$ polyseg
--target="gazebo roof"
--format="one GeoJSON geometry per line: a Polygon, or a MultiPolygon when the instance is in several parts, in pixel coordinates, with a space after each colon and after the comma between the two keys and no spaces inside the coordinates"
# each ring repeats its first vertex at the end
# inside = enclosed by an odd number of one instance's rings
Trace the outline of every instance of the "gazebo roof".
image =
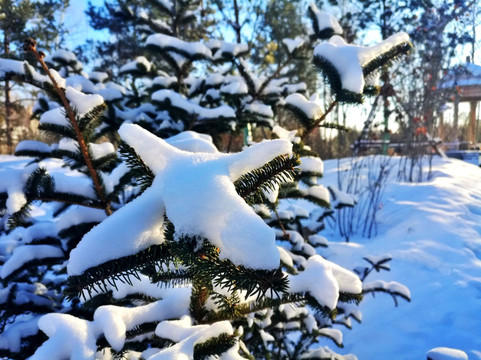
{"type": "Polygon", "coordinates": [[[456,67],[448,71],[439,84],[438,89],[452,89],[457,88],[458,93],[460,96],[459,101],[466,101],[481,100],[481,66],[469,62],[464,64],[456,66],[456,67]]]}

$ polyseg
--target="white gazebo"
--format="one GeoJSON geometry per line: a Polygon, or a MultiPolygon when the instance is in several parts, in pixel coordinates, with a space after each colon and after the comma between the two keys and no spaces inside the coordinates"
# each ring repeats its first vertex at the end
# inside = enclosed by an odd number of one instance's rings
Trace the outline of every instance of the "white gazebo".
{"type": "MultiPolygon", "coordinates": [[[[469,102],[470,106],[470,110],[467,142],[476,143],[476,121],[477,117],[476,110],[478,102],[481,101],[481,66],[472,63],[468,61],[466,64],[460,65],[448,72],[442,80],[438,88],[440,90],[445,90],[452,89],[453,95],[450,101],[454,103],[454,121],[453,125],[457,138],[457,133],[459,114],[459,103],[464,102],[469,102]]],[[[443,129],[443,119],[441,115],[439,127],[440,127],[440,137],[442,137],[443,129]]]]}

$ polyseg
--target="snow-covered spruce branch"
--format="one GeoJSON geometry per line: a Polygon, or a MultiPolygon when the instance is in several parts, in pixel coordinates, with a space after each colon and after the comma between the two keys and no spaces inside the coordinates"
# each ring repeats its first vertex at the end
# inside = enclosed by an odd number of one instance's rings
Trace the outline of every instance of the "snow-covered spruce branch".
{"type": "MultiPolygon", "coordinates": [[[[267,297],[260,300],[251,300],[238,303],[234,302],[230,304],[226,302],[220,304],[220,310],[210,313],[206,320],[208,323],[230,319],[239,319],[245,317],[246,315],[277,307],[281,305],[295,304],[301,306],[308,306],[313,309],[318,313],[335,320],[338,313],[338,309],[331,309],[325,306],[320,305],[314,298],[307,293],[285,293],[287,294],[277,298],[267,297]]],[[[363,298],[363,294],[340,293],[339,301],[346,303],[354,303],[359,304],[363,298]]]]}
{"type": "Polygon", "coordinates": [[[154,175],[153,173],[142,160],[135,151],[136,150],[123,141],[122,140],[119,145],[119,151],[123,159],[129,167],[129,172],[137,181],[141,188],[141,192],[142,192],[151,185],[154,179],[154,175]]]}
{"type": "MultiPolygon", "coordinates": [[[[38,74],[32,66],[28,62],[24,62],[8,59],[0,59],[0,77],[0,81],[11,80],[21,83],[29,84],[43,90],[51,96],[52,98],[60,100],[51,81],[45,76],[38,74]]],[[[16,101],[21,101],[20,99],[16,101]]]]}
{"type": "Polygon", "coordinates": [[[236,63],[236,64],[240,74],[243,78],[246,83],[248,90],[249,96],[250,94],[253,98],[255,96],[256,92],[256,86],[254,81],[251,76],[251,75],[246,68],[245,64],[240,61],[236,63]]]}
{"type": "Polygon", "coordinates": [[[378,292],[390,294],[396,306],[398,306],[398,297],[402,298],[410,303],[411,299],[411,295],[409,290],[406,286],[394,281],[388,282],[381,280],[376,280],[371,282],[367,282],[366,279],[373,270],[379,272],[383,270],[390,271],[390,262],[392,258],[390,254],[387,254],[379,256],[367,256],[362,258],[369,263],[370,267],[359,267],[354,270],[363,282],[363,294],[371,293],[373,296],[378,292]]]}
{"type": "Polygon", "coordinates": [[[272,80],[277,79],[280,75],[283,69],[285,69],[292,61],[292,53],[289,53],[289,55],[287,59],[281,64],[279,64],[277,68],[272,75],[271,74],[268,78],[263,81],[258,91],[259,94],[262,94],[266,88],[272,81],[272,80]]]}
{"type": "Polygon", "coordinates": [[[302,94],[294,93],[286,97],[281,103],[282,107],[293,115],[294,119],[298,122],[302,130],[300,140],[304,141],[316,128],[321,127],[334,128],[338,130],[345,131],[349,129],[341,125],[329,123],[325,123],[327,116],[335,109],[339,102],[335,100],[330,103],[324,111],[318,94],[312,95],[310,99],[306,99],[302,94]]]}
{"type": "MultiPolygon", "coordinates": [[[[109,285],[117,288],[117,281],[128,284],[132,284],[132,277],[139,279],[139,274],[144,271],[150,268],[155,268],[157,264],[169,266],[173,261],[166,243],[159,245],[154,245],[136,254],[112,260],[86,270],[80,275],[69,277],[66,288],[64,292],[69,299],[73,299],[77,297],[87,298],[87,294],[91,298],[97,293],[108,292],[109,285]]],[[[177,282],[174,276],[172,283],[177,282]]],[[[184,275],[181,280],[185,279],[184,275]]]]}
{"type": "MultiPolygon", "coordinates": [[[[8,309],[9,316],[14,315],[16,316],[26,312],[42,313],[49,312],[53,312],[60,308],[62,299],[61,295],[52,291],[46,291],[40,294],[35,292],[40,290],[39,283],[32,284],[16,282],[8,285],[3,290],[7,296],[0,301],[2,308],[8,309]]],[[[7,324],[5,321],[8,317],[4,313],[1,319],[2,334],[7,324]]],[[[0,353],[3,356],[1,348],[0,353]]]]}
{"type": "Polygon", "coordinates": [[[212,357],[226,352],[237,344],[239,340],[238,339],[239,334],[236,333],[232,334],[225,333],[221,333],[219,336],[211,338],[205,342],[196,344],[194,348],[194,359],[199,360],[206,360],[212,357]]]}
{"type": "MultiPolygon", "coordinates": [[[[299,156],[290,157],[286,156],[279,156],[258,169],[248,172],[237,179],[234,183],[237,193],[249,203],[254,204],[261,202],[264,197],[265,190],[272,190],[277,186],[283,183],[292,181],[300,176],[296,175],[301,172],[296,168],[300,165],[299,156]]],[[[154,174],[145,164],[132,147],[122,141],[119,147],[120,153],[130,168],[130,172],[138,181],[141,186],[142,191],[153,183],[154,174]]],[[[321,176],[317,173],[303,172],[303,177],[321,176]]]]}
{"type": "MultiPolygon", "coordinates": [[[[125,337],[126,343],[135,343],[137,339],[141,339],[146,337],[150,337],[151,339],[152,346],[158,348],[163,348],[168,347],[174,345],[174,342],[170,340],[157,337],[154,336],[155,332],[158,322],[147,322],[135,326],[131,329],[125,331],[125,337]]],[[[103,335],[98,338],[96,343],[98,348],[109,348],[111,352],[114,357],[120,359],[125,358],[128,354],[130,350],[128,346],[118,351],[111,349],[110,344],[104,335],[103,335]]]]}
{"type": "Polygon", "coordinates": [[[313,32],[312,37],[322,40],[326,40],[330,39],[333,35],[342,35],[343,30],[338,21],[334,16],[324,11],[318,9],[314,2],[310,2],[308,9],[308,15],[310,19],[312,24],[313,32]]]}
{"type": "Polygon", "coordinates": [[[320,206],[324,208],[330,208],[329,198],[329,194],[328,190],[324,186],[320,185],[313,186],[307,189],[300,189],[293,183],[288,183],[280,187],[278,199],[304,199],[315,204],[320,206]]]}
{"type": "Polygon", "coordinates": [[[238,178],[234,183],[237,193],[249,203],[252,204],[259,203],[258,199],[262,199],[264,190],[272,190],[279,185],[294,180],[296,172],[296,167],[298,167],[300,163],[299,158],[296,156],[291,157],[285,156],[280,156],[260,168],[247,173],[238,178]]]}
{"type": "MultiPolygon", "coordinates": [[[[7,221],[8,228],[13,229],[19,226],[23,226],[27,223],[30,216],[31,206],[34,201],[51,202],[57,202],[72,205],[78,205],[90,208],[99,209],[104,209],[103,204],[99,201],[76,193],[57,191],[55,180],[44,168],[37,168],[31,172],[25,182],[23,189],[25,196],[25,203],[16,211],[11,214],[7,221]]],[[[0,193],[1,194],[8,198],[8,193],[0,193]]]]}
{"type": "Polygon", "coordinates": [[[316,66],[322,73],[326,81],[335,94],[337,103],[362,103],[366,89],[371,95],[372,89],[366,78],[381,67],[397,59],[411,50],[412,46],[406,33],[398,33],[376,45],[367,47],[363,47],[346,43],[344,39],[336,35],[330,38],[329,42],[325,42],[317,45],[314,51],[314,57],[313,61],[316,66]],[[339,59],[346,59],[340,62],[339,59]]]}
{"type": "Polygon", "coordinates": [[[230,292],[235,289],[244,290],[248,296],[262,296],[267,292],[274,294],[285,293],[287,280],[279,270],[267,271],[256,271],[242,267],[236,266],[227,260],[220,260],[218,250],[207,242],[201,248],[197,249],[198,239],[191,239],[185,238],[179,241],[167,241],[160,245],[153,246],[134,255],[116,259],[86,270],[81,275],[69,277],[66,293],[71,299],[76,296],[91,297],[100,292],[108,292],[109,285],[115,287],[117,282],[132,284],[131,277],[138,278],[140,273],[146,273],[150,275],[152,281],[159,281],[167,285],[174,285],[180,283],[191,283],[196,279],[202,283],[211,283],[230,292]]]}
{"type": "Polygon", "coordinates": [[[330,103],[328,107],[325,111],[320,118],[316,119],[316,120],[311,126],[307,127],[305,131],[302,135],[301,140],[305,140],[309,134],[321,124],[323,120],[325,120],[328,114],[338,105],[338,101],[334,101],[330,103]]]}
{"type": "MultiPolygon", "coordinates": [[[[2,269],[1,273],[3,281],[10,281],[13,279],[23,271],[39,266],[45,265],[48,266],[61,264],[66,258],[65,253],[61,248],[61,244],[58,243],[48,244],[43,243],[38,245],[32,244],[18,248],[17,252],[10,262],[2,269]]],[[[17,309],[17,311],[23,312],[25,309],[17,309]]],[[[35,304],[31,306],[35,308],[35,304]]]]}
{"type": "Polygon", "coordinates": [[[65,95],[64,90],[60,88],[56,80],[43,60],[46,55],[36,49],[36,41],[30,38],[25,41],[24,46],[24,50],[32,53],[37,60],[41,65],[43,69],[50,79],[65,109],[68,118],[75,132],[81,152],[95,187],[98,196],[104,208],[107,215],[111,215],[112,211],[110,207],[110,204],[107,199],[98,173],[92,163],[91,156],[76,118],[75,113],[65,95]]]}
{"type": "Polygon", "coordinates": [[[219,249],[211,244],[205,239],[181,236],[179,240],[173,242],[173,251],[175,255],[181,259],[181,263],[188,268],[193,279],[197,279],[202,283],[211,283],[216,286],[229,292],[236,290],[242,290],[246,292],[246,297],[253,296],[260,298],[264,296],[268,293],[272,296],[286,292],[288,282],[280,268],[269,270],[250,269],[244,266],[234,264],[232,261],[219,259],[219,249]]]}
{"type": "Polygon", "coordinates": [[[396,306],[398,306],[398,302],[397,297],[400,297],[409,302],[411,302],[410,293],[406,286],[394,281],[388,282],[383,281],[379,280],[363,284],[363,293],[365,294],[370,293],[374,294],[380,292],[390,294],[396,306]]]}
{"type": "Polygon", "coordinates": [[[11,214],[7,222],[8,228],[13,229],[19,226],[26,225],[30,216],[31,207],[30,206],[33,201],[50,202],[55,202],[62,203],[66,205],[76,205],[93,209],[104,209],[103,204],[98,201],[83,197],[73,193],[63,193],[55,192],[50,194],[36,195],[31,195],[27,194],[28,199],[28,203],[16,212],[11,214]]]}

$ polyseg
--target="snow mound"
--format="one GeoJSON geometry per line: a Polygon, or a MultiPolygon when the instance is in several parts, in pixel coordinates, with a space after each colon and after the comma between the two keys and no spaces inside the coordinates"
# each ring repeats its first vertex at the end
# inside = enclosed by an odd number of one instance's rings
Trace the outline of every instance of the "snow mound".
{"type": "Polygon", "coordinates": [[[460,350],[443,347],[441,347],[430,350],[427,355],[428,356],[428,360],[468,360],[468,357],[466,353],[460,350]]]}

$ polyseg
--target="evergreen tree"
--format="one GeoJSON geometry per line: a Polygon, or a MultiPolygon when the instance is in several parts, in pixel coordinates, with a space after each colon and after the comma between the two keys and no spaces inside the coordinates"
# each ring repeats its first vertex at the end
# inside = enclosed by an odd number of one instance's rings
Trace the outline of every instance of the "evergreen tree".
{"type": "MultiPolygon", "coordinates": [[[[67,259],[70,251],[91,227],[112,213],[110,204],[115,198],[115,191],[106,187],[105,181],[117,158],[111,143],[93,144],[101,135],[99,128],[105,105],[101,95],[85,94],[66,84],[65,80],[52,70],[42,75],[26,62],[7,59],[1,59],[1,77],[24,82],[42,88],[51,98],[49,102],[45,97],[39,100],[49,109],[40,116],[40,128],[58,141],[50,145],[36,141],[23,141],[16,148],[16,155],[32,156],[32,162],[24,169],[13,171],[7,167],[2,169],[2,216],[1,231],[4,236],[17,239],[15,249],[1,268],[4,296],[1,307],[1,321],[4,334],[1,351],[8,356],[23,358],[33,353],[42,340],[42,335],[33,329],[41,313],[61,311],[65,308],[62,295],[64,270],[62,265],[67,259]],[[53,217],[47,221],[39,221],[31,214],[41,203],[52,204],[48,211],[52,211],[53,217]],[[55,158],[65,164],[72,171],[50,174],[49,169],[55,162],[55,158]],[[34,325],[29,331],[24,327],[34,325]],[[23,341],[23,336],[29,340],[23,341]]],[[[31,40],[25,43],[25,47],[39,62],[43,69],[47,70],[43,53],[36,50],[35,41],[31,40]]]]}
{"type": "Polygon", "coordinates": [[[152,34],[159,33],[191,40],[197,40],[207,37],[207,27],[211,24],[209,4],[196,0],[177,0],[173,1],[167,0],[160,1],[156,0],[138,0],[134,1],[116,0],[104,1],[104,6],[98,7],[89,3],[87,13],[92,27],[97,30],[107,30],[114,40],[91,42],[82,48],[82,52],[89,52],[89,47],[94,46],[95,52],[93,57],[101,61],[101,66],[116,71],[119,64],[121,65],[144,53],[144,43],[147,36],[152,34]]]}
{"type": "MultiPolygon", "coordinates": [[[[24,57],[21,48],[25,38],[31,36],[39,39],[44,43],[46,48],[54,48],[57,43],[60,29],[53,25],[57,13],[65,9],[68,5],[68,1],[49,0],[41,3],[28,0],[2,0],[0,3],[0,28],[3,45],[2,48],[2,58],[23,59],[24,57]]],[[[3,83],[2,89],[4,94],[4,100],[3,113],[6,144],[8,153],[12,153],[13,147],[12,131],[14,126],[12,123],[12,117],[15,106],[12,100],[12,90],[15,85],[7,77],[3,83]]]]}
{"type": "MultiPolygon", "coordinates": [[[[65,71],[66,80],[48,66],[33,40],[26,41],[25,48],[42,65],[44,76],[22,61],[0,60],[0,76],[20,79],[42,88],[50,98],[39,99],[41,129],[50,133],[56,143],[21,142],[15,153],[32,156],[32,162],[22,169],[15,165],[2,167],[0,191],[1,233],[2,277],[0,350],[5,357],[38,359],[107,359],[123,356],[133,359],[202,359],[216,356],[226,359],[255,358],[336,358],[355,359],[353,355],[340,356],[327,347],[315,348],[320,338],[326,336],[342,347],[342,332],[331,328],[336,322],[350,327],[350,318],[361,320],[357,306],[365,292],[384,292],[409,300],[408,290],[398,283],[361,283],[372,270],[386,269],[389,258],[366,258],[370,265],[351,272],[317,254],[328,242],[319,234],[325,217],[336,208],[355,205],[352,200],[317,183],[323,172],[323,162],[302,141],[319,126],[333,127],[325,119],[336,103],[359,103],[374,90],[366,77],[411,48],[407,34],[398,34],[375,46],[364,47],[348,44],[336,33],[343,32],[334,18],[311,7],[315,36],[314,61],[334,95],[330,106],[324,109],[316,93],[306,98],[305,87],[272,76],[256,77],[248,70],[245,45],[220,41],[188,42],[164,33],[147,36],[146,45],[170,67],[170,74],[157,72],[155,58],[138,57],[119,70],[147,89],[142,94],[137,87],[116,88],[122,95],[105,106],[107,74],[93,73],[87,78],[65,71]],[[238,153],[220,153],[207,133],[218,135],[249,123],[270,126],[270,141],[254,142],[238,153]],[[299,124],[299,131],[288,131],[274,124],[276,106],[286,109],[299,124]],[[305,199],[314,205],[310,212],[299,206],[286,206],[287,199],[305,199]],[[190,74],[199,61],[204,74],[194,79],[190,74]],[[103,137],[108,131],[119,149],[103,137]],[[351,62],[348,66],[338,60],[348,57],[351,62]],[[223,62],[227,70],[222,72],[216,67],[223,62]],[[159,76],[148,82],[151,73],[159,76]]],[[[294,53],[301,42],[286,41],[287,52],[294,53]]],[[[51,58],[68,61],[71,54],[51,58]]]]}
{"type": "Polygon", "coordinates": [[[305,10],[301,1],[269,1],[267,3],[266,10],[262,19],[261,26],[255,41],[262,43],[271,44],[267,46],[258,47],[260,54],[253,55],[253,61],[258,62],[266,66],[271,66],[275,64],[293,63],[291,70],[283,75],[288,77],[290,82],[304,82],[310,92],[314,92],[319,84],[316,80],[315,69],[310,64],[309,59],[312,58],[312,46],[304,46],[297,49],[293,59],[288,59],[285,52],[275,50],[287,46],[285,39],[292,39],[298,41],[302,39],[307,43],[306,39],[308,35],[305,30],[306,24],[302,22],[305,15],[305,10]]]}

